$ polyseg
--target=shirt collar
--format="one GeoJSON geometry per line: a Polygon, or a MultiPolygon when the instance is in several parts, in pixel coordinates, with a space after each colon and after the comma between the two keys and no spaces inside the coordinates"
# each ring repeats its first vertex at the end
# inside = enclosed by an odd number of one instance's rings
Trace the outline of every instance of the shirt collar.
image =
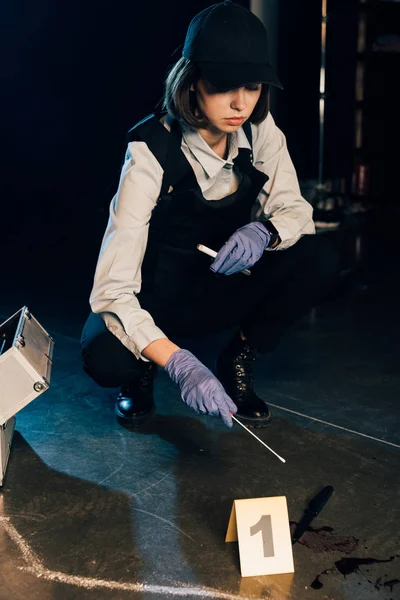
{"type": "Polygon", "coordinates": [[[233,161],[238,154],[240,148],[252,149],[242,127],[230,135],[229,151],[227,160],[220,158],[208,145],[196,129],[192,127],[182,124],[182,136],[189,149],[196,159],[201,165],[209,178],[215,177],[226,165],[233,165],[233,161]]]}

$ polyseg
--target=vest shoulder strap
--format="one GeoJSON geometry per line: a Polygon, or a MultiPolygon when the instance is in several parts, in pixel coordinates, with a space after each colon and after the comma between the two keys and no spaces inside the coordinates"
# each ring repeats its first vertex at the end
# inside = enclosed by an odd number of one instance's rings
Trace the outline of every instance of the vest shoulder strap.
{"type": "Polygon", "coordinates": [[[155,112],[146,117],[129,130],[127,137],[127,143],[134,141],[144,141],[161,166],[164,172],[160,194],[160,198],[168,192],[170,186],[175,186],[190,170],[190,166],[180,149],[181,139],[180,128],[178,122],[174,119],[171,129],[171,133],[159,120],[167,113],[155,112]]]}
{"type": "Polygon", "coordinates": [[[164,170],[167,155],[169,136],[169,132],[160,121],[162,114],[156,113],[152,113],[146,117],[129,130],[126,139],[127,144],[133,141],[144,141],[164,170]]]}

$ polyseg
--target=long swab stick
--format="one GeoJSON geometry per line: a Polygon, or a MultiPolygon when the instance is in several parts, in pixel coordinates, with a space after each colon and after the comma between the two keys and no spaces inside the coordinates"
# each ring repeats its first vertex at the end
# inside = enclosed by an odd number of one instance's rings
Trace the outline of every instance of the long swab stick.
{"type": "Polygon", "coordinates": [[[286,463],[286,460],[279,455],[266,444],[258,437],[244,425],[231,413],[232,419],[240,425],[249,433],[254,437],[271,452],[278,458],[281,462],[286,463]]]}

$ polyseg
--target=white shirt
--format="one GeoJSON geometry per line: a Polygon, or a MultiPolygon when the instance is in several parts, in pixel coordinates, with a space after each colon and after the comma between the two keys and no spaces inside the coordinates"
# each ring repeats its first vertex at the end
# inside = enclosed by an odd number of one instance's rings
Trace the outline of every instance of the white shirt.
{"type": "MultiPolygon", "coordinates": [[[[128,146],[125,162],[122,169],[118,190],[111,202],[109,219],[100,250],[90,301],[91,308],[94,313],[100,313],[108,329],[138,358],[147,360],[140,352],[154,340],[168,337],[157,326],[149,312],[142,309],[136,296],[141,290],[141,267],[146,249],[150,219],[160,193],[163,175],[163,170],[145,142],[131,142],[128,146]]],[[[258,125],[251,125],[252,130],[254,166],[269,176],[254,205],[253,217],[256,221],[264,212],[276,228],[282,241],[275,250],[282,251],[293,245],[302,235],[316,233],[312,216],[312,207],[301,195],[296,172],[287,149],[285,136],[276,125],[272,116],[268,114],[267,118],[258,125]]],[[[242,127],[231,135],[227,160],[220,158],[207,144],[196,129],[184,126],[181,147],[194,172],[204,198],[210,201],[216,201],[232,193],[238,186],[238,177],[232,161],[238,155],[238,148],[251,148],[242,127]]],[[[168,122],[164,119],[163,124],[169,130],[168,122]]]]}

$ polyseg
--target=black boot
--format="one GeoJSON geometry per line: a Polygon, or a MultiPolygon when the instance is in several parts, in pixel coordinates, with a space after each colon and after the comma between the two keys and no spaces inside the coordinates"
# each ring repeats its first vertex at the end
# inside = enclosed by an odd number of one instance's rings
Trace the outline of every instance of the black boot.
{"type": "Polygon", "coordinates": [[[115,412],[118,422],[125,427],[137,427],[143,424],[151,415],[155,411],[155,407],[153,395],[153,385],[157,369],[157,365],[151,362],[147,363],[143,362],[144,364],[142,373],[127,385],[122,386],[115,405],[115,412]]]}
{"type": "Polygon", "coordinates": [[[239,333],[234,338],[229,345],[220,355],[217,361],[217,376],[224,387],[227,393],[237,406],[238,410],[236,417],[245,425],[251,427],[265,427],[271,422],[271,416],[268,407],[264,401],[256,395],[253,386],[252,362],[256,359],[255,350],[246,340],[242,340],[239,333]]]}

